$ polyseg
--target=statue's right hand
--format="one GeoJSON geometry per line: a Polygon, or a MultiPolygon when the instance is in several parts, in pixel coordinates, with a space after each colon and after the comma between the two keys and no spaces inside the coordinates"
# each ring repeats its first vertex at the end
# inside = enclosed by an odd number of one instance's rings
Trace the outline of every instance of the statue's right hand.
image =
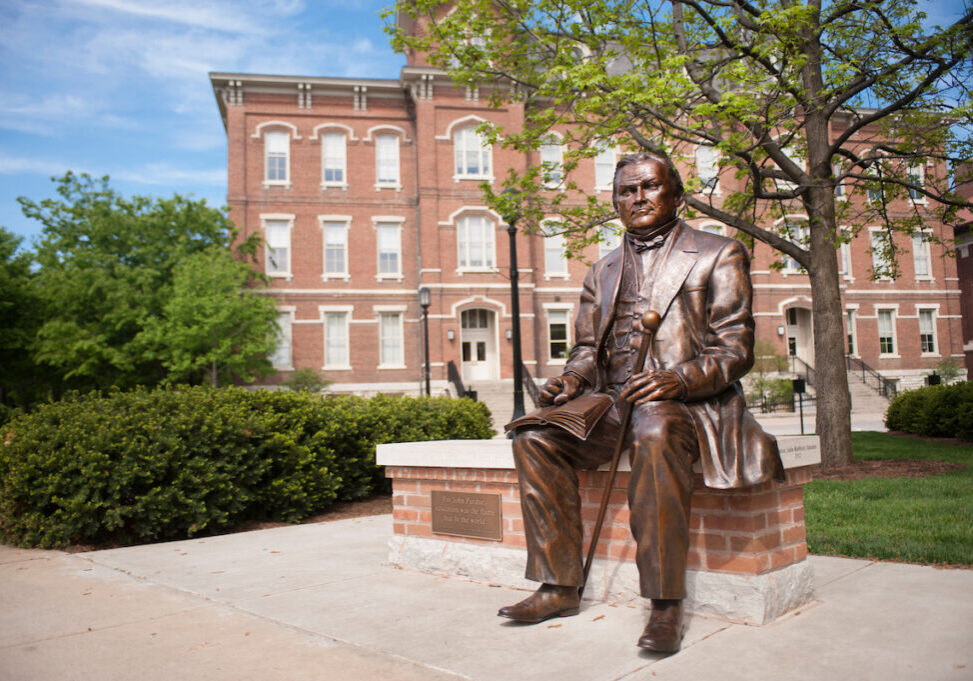
{"type": "Polygon", "coordinates": [[[539,395],[541,405],[557,404],[558,405],[563,404],[581,394],[584,387],[583,382],[577,377],[571,374],[566,374],[549,379],[542,388],[539,395]]]}

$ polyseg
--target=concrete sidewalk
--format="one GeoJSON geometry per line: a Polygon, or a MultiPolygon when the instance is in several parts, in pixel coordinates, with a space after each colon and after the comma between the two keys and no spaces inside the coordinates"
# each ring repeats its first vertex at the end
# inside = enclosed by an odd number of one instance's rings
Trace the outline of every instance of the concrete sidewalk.
{"type": "Polygon", "coordinates": [[[329,679],[344,681],[473,679],[477,681],[680,679],[734,681],[822,679],[951,680],[973,679],[973,571],[812,556],[817,587],[816,601],[770,625],[757,628],[700,617],[692,618],[683,651],[669,658],[641,651],[634,645],[647,617],[644,609],[587,602],[578,616],[525,627],[496,617],[496,609],[524,597],[524,592],[397,569],[385,564],[391,515],[294,526],[187,541],[77,554],[0,547],[0,679],[7,681],[178,681],[197,678],[212,681],[329,679]]]}

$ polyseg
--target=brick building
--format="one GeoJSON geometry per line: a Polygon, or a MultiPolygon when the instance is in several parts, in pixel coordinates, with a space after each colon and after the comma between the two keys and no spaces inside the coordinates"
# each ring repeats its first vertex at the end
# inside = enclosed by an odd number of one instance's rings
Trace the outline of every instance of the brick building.
{"type": "MultiPolygon", "coordinates": [[[[961,210],[959,214],[959,222],[954,229],[956,248],[956,264],[959,283],[962,314],[962,336],[967,380],[973,380],[973,211],[961,210]]],[[[973,166],[968,165],[957,171],[957,177],[962,181],[958,188],[958,193],[967,201],[973,202],[973,166]]]]}
{"type": "MultiPolygon", "coordinates": [[[[267,243],[261,259],[279,306],[283,336],[273,362],[283,375],[295,368],[314,367],[339,390],[418,392],[424,376],[422,316],[416,293],[421,286],[430,289],[429,340],[433,394],[447,388],[447,364],[454,363],[468,386],[512,377],[511,305],[507,224],[484,205],[478,185],[485,180],[499,184],[508,169],[558,160],[560,149],[554,142],[531,157],[482,144],[475,127],[486,119],[515,129],[524,114],[520,102],[493,109],[476,88],[456,88],[445,73],[411,56],[398,80],[253,75],[213,73],[210,77],[228,137],[228,201],[231,217],[244,236],[258,231],[267,243]]],[[[871,271],[884,265],[872,252],[872,240],[883,238],[881,231],[866,224],[857,237],[838,251],[850,353],[902,387],[920,385],[933,367],[949,356],[962,363],[963,343],[956,261],[940,246],[899,235],[901,278],[870,280],[871,271]]],[[[558,375],[572,341],[572,324],[587,263],[563,258],[561,237],[517,234],[523,358],[534,377],[558,375]]],[[[758,338],[814,365],[809,278],[789,263],[780,271],[770,266],[782,256],[758,241],[751,254],[758,338]]],[[[572,179],[608,201],[616,150],[609,146],[573,171],[572,179]]],[[[683,174],[698,174],[716,195],[730,188],[732,172],[714,176],[715,161],[707,149],[698,149],[683,174]]],[[[609,244],[591,245],[583,255],[591,263],[618,241],[609,233],[609,244]]],[[[698,228],[728,233],[724,225],[703,218],[689,221],[698,228]]],[[[927,230],[946,241],[953,234],[930,217],[927,230]]],[[[921,197],[892,209],[927,211],[921,197]]],[[[787,220],[793,233],[799,234],[803,217],[797,209],[787,220]]],[[[941,172],[931,164],[919,172],[941,172]]]]}

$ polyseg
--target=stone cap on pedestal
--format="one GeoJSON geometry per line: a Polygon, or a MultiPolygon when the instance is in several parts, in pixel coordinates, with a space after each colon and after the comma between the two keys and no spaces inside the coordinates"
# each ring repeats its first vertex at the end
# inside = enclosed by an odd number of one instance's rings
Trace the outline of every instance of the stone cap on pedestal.
{"type": "MultiPolygon", "coordinates": [[[[497,438],[488,440],[448,440],[381,444],[377,445],[377,464],[387,466],[499,469],[515,469],[511,440],[497,438]]],[[[815,435],[801,436],[781,436],[777,439],[785,470],[819,464],[821,459],[819,438],[815,435]]],[[[631,470],[627,456],[619,462],[619,471],[631,470]]]]}

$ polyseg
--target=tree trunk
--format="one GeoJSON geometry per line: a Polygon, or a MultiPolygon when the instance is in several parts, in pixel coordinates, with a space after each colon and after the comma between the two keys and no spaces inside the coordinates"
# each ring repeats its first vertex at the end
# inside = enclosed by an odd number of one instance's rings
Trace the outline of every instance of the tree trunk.
{"type": "Polygon", "coordinates": [[[211,377],[211,387],[218,387],[218,378],[217,363],[214,359],[211,364],[211,369],[210,373],[211,377]]]}
{"type": "Polygon", "coordinates": [[[845,466],[853,461],[850,419],[850,401],[845,354],[844,313],[841,300],[836,250],[838,233],[833,190],[830,184],[830,161],[827,157],[828,141],[826,121],[808,116],[808,131],[810,171],[814,184],[806,191],[804,204],[809,218],[810,261],[807,267],[811,286],[815,376],[815,387],[817,399],[816,431],[820,438],[822,464],[827,467],[845,466]]]}

